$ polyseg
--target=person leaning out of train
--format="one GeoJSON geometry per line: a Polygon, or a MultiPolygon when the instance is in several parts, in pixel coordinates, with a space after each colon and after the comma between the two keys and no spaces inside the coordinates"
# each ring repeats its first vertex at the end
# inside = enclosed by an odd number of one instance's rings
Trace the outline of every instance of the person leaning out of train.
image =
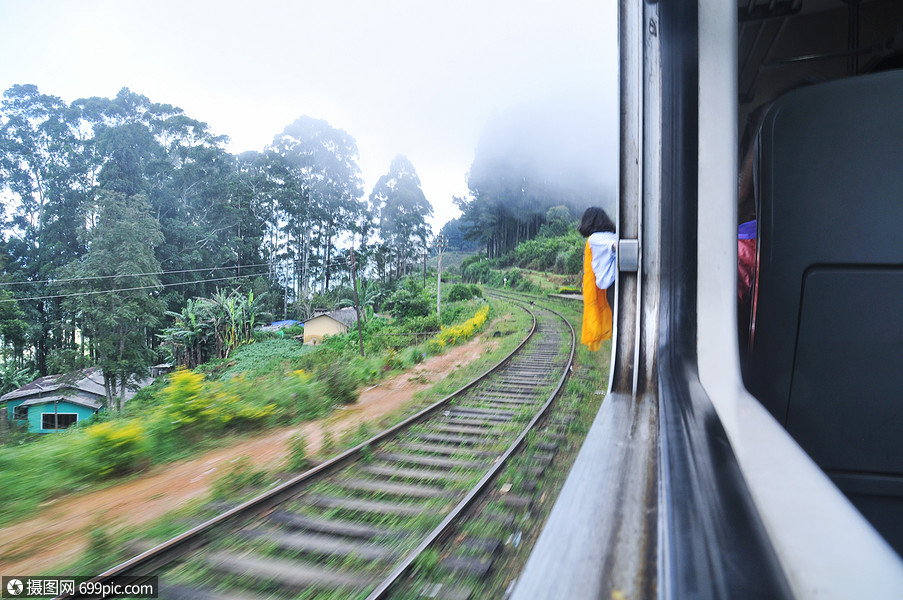
{"type": "Polygon", "coordinates": [[[602,341],[611,339],[613,322],[612,310],[616,265],[617,233],[614,223],[602,208],[590,207],[584,212],[577,230],[587,238],[584,255],[583,295],[584,307],[581,342],[593,351],[599,350],[602,341]]]}

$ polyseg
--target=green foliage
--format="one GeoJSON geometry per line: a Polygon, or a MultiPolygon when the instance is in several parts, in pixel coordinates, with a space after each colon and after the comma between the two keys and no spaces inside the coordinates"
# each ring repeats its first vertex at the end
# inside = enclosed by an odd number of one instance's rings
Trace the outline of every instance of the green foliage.
{"type": "Polygon", "coordinates": [[[303,335],[304,331],[304,327],[300,325],[291,325],[293,326],[286,327],[280,330],[282,335],[279,337],[293,337],[303,335]]]}
{"type": "Polygon", "coordinates": [[[226,378],[243,373],[250,378],[254,378],[272,374],[288,373],[304,366],[304,357],[316,349],[311,346],[305,346],[295,340],[289,339],[275,339],[241,346],[232,354],[229,367],[222,372],[221,377],[226,378]]]}
{"type": "Polygon", "coordinates": [[[311,462],[308,456],[307,446],[307,442],[306,438],[302,432],[298,432],[289,439],[289,454],[287,466],[290,471],[304,471],[311,467],[311,462]]]}
{"type": "Polygon", "coordinates": [[[5,352],[7,348],[12,348],[15,354],[20,355],[27,340],[28,326],[25,313],[14,298],[13,294],[8,290],[0,290],[0,344],[5,352]]]}
{"type": "Polygon", "coordinates": [[[336,449],[336,442],[332,431],[327,428],[322,433],[321,455],[328,457],[335,453],[336,449]]]}
{"type": "MultiPolygon", "coordinates": [[[[445,223],[440,231],[440,235],[444,236],[448,244],[448,251],[452,252],[457,251],[472,252],[478,250],[479,244],[474,240],[467,238],[463,229],[461,220],[456,218],[445,223]]],[[[442,264],[445,265],[444,259],[442,264]]]]}
{"type": "Polygon", "coordinates": [[[49,374],[63,374],[92,367],[93,363],[88,355],[87,357],[80,348],[55,348],[48,353],[46,360],[47,370],[49,374]]]}
{"type": "Polygon", "coordinates": [[[452,285],[448,292],[447,299],[452,302],[469,300],[474,297],[477,293],[481,294],[479,286],[473,286],[461,283],[457,283],[452,285]]]}
{"type": "Polygon", "coordinates": [[[375,457],[372,447],[369,443],[368,445],[362,446],[360,455],[362,464],[370,464],[374,461],[375,457]]]}
{"type": "Polygon", "coordinates": [[[410,347],[403,350],[401,358],[402,366],[416,365],[422,362],[425,358],[425,353],[417,347],[410,347]]]}
{"type": "Polygon", "coordinates": [[[137,419],[100,422],[89,426],[85,429],[86,449],[91,460],[94,477],[104,478],[126,474],[140,469],[148,464],[148,456],[145,430],[137,419]]]}
{"type": "Polygon", "coordinates": [[[89,249],[85,255],[60,270],[62,293],[71,294],[63,303],[68,311],[81,316],[82,334],[91,339],[91,346],[98,365],[102,368],[107,395],[108,408],[116,408],[112,395],[113,389],[136,375],[143,376],[155,357],[146,332],[159,325],[165,307],[159,297],[147,291],[160,287],[159,277],[151,274],[160,271],[160,265],[153,250],[164,241],[159,223],[150,211],[150,205],[145,195],[103,191],[98,198],[98,223],[89,233],[89,249]]]}
{"type": "Polygon", "coordinates": [[[360,423],[353,436],[352,441],[353,444],[356,445],[363,443],[373,437],[373,432],[370,426],[366,422],[360,423]]]}
{"type": "Polygon", "coordinates": [[[266,483],[268,475],[266,471],[255,469],[249,456],[242,456],[234,461],[229,470],[214,481],[211,487],[211,496],[216,499],[227,499],[241,496],[243,491],[247,488],[261,487],[266,483]]]}
{"type": "Polygon", "coordinates": [[[440,556],[439,550],[435,548],[428,548],[418,555],[412,567],[412,573],[420,577],[427,577],[432,575],[437,569],[439,564],[440,556]]]}
{"type": "Polygon", "coordinates": [[[168,312],[169,316],[174,317],[173,325],[164,329],[160,336],[173,361],[188,368],[194,368],[212,358],[226,359],[238,348],[253,341],[260,301],[255,301],[253,290],[246,295],[236,289],[229,292],[217,291],[212,298],[189,299],[180,313],[168,312]]]}
{"type": "Polygon", "coordinates": [[[84,430],[79,428],[41,437],[37,441],[16,446],[0,446],[0,505],[5,506],[0,516],[0,523],[15,518],[32,509],[38,504],[58,494],[74,491],[86,482],[94,480],[92,469],[93,460],[84,449],[84,430]]]}
{"type": "Polygon", "coordinates": [[[480,256],[473,257],[463,263],[462,274],[466,282],[479,283],[495,287],[505,287],[528,293],[538,293],[540,289],[536,282],[525,276],[521,269],[537,270],[566,275],[578,275],[582,271],[585,240],[575,231],[571,229],[566,235],[541,237],[522,243],[502,258],[490,260],[480,256]]]}
{"type": "Polygon", "coordinates": [[[12,361],[0,363],[0,396],[25,385],[36,378],[36,374],[27,367],[19,367],[12,361]]]}
{"type": "Polygon", "coordinates": [[[416,278],[410,277],[390,296],[385,305],[386,309],[396,318],[404,318],[423,317],[429,315],[433,307],[433,301],[421,284],[416,278]]]}
{"type": "Polygon", "coordinates": [[[169,385],[162,391],[165,401],[160,408],[162,418],[172,424],[175,429],[190,429],[187,434],[195,436],[204,431],[218,430],[227,426],[234,427],[261,425],[277,409],[273,403],[262,403],[261,399],[243,394],[250,387],[244,374],[230,380],[205,382],[203,376],[195,372],[183,369],[171,374],[169,385]]]}
{"type": "Polygon", "coordinates": [[[333,363],[324,363],[316,370],[315,379],[320,385],[323,393],[338,404],[350,404],[356,402],[358,398],[358,393],[357,389],[361,382],[359,376],[348,362],[339,360],[333,363]]]}
{"type": "Polygon", "coordinates": [[[396,279],[404,272],[407,265],[421,257],[426,250],[430,231],[427,221],[434,210],[422,192],[420,181],[413,166],[407,158],[399,154],[392,161],[389,172],[381,177],[376,184],[370,196],[370,209],[373,214],[378,215],[380,237],[383,243],[378,247],[379,257],[378,268],[392,279],[396,279]]]}
{"type": "Polygon", "coordinates": [[[585,240],[573,228],[564,235],[541,237],[522,243],[515,248],[503,259],[502,263],[530,269],[555,272],[561,274],[577,274],[581,270],[585,240]]]}
{"type": "MultiPolygon", "coordinates": [[[[536,236],[552,208],[567,206],[575,214],[580,214],[589,203],[606,196],[606,191],[596,175],[597,166],[579,158],[573,151],[574,139],[580,139],[586,134],[573,126],[580,120],[572,112],[564,123],[547,113],[540,116],[525,109],[516,113],[501,114],[489,121],[477,147],[468,174],[469,197],[453,199],[461,211],[465,237],[479,242],[490,258],[497,258],[512,250],[518,243],[536,236]]],[[[561,211],[554,211],[552,216],[560,219],[561,211]]]]}
{"type": "Polygon", "coordinates": [[[419,316],[407,319],[402,324],[402,329],[404,332],[417,333],[431,333],[439,330],[440,328],[438,318],[434,313],[427,316],[419,316]]]}
{"type": "Polygon", "coordinates": [[[106,528],[99,521],[94,523],[90,529],[88,546],[85,550],[83,563],[85,568],[91,569],[91,572],[102,572],[115,563],[115,556],[117,551],[106,528]]]}

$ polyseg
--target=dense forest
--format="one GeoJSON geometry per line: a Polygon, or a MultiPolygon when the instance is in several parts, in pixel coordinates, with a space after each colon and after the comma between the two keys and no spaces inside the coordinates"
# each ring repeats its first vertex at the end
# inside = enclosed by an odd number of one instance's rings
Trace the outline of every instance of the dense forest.
{"type": "MultiPolygon", "coordinates": [[[[66,102],[26,84],[7,89],[0,107],[0,228],[0,333],[3,356],[0,377],[5,385],[23,384],[30,377],[98,363],[115,386],[161,357],[160,340],[179,341],[195,336],[203,319],[215,324],[217,349],[241,342],[236,325],[245,312],[255,318],[307,318],[315,308],[333,308],[350,293],[354,268],[368,304],[406,275],[424,269],[435,239],[428,223],[433,211],[412,163],[400,154],[366,197],[354,137],[324,121],[302,115],[260,151],[233,155],[225,150],[227,138],[211,134],[207,125],[169,104],[157,103],[124,87],[113,99],[95,97],[66,102]]],[[[467,177],[471,197],[454,199],[464,214],[443,228],[444,243],[457,250],[485,249],[490,258],[539,233],[550,207],[562,205],[576,211],[600,198],[601,190],[563,167],[524,152],[518,139],[505,141],[506,128],[488,127],[467,177]]]]}
{"type": "Polygon", "coordinates": [[[489,121],[475,150],[475,156],[467,176],[469,197],[453,199],[461,211],[460,228],[467,239],[475,240],[491,259],[499,258],[513,250],[521,242],[535,238],[547,220],[548,210],[553,207],[565,207],[573,218],[578,218],[585,208],[594,204],[610,210],[614,207],[614,190],[606,185],[603,165],[598,163],[604,152],[596,145],[601,141],[585,131],[594,121],[593,115],[561,113],[563,109],[533,106],[498,115],[489,121]]]}

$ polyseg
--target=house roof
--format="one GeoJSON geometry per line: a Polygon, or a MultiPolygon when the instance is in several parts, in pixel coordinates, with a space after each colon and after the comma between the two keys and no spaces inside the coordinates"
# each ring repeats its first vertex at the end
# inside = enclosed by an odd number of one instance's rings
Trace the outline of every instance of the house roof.
{"type": "Polygon", "coordinates": [[[56,402],[66,402],[90,408],[96,410],[102,407],[102,403],[97,399],[76,395],[71,396],[56,396],[33,398],[27,400],[18,405],[21,407],[34,406],[56,402]]]}
{"type": "Polygon", "coordinates": [[[318,314],[304,322],[308,323],[317,318],[326,316],[338,322],[347,327],[351,327],[357,320],[357,314],[354,308],[345,308],[318,314]]]}
{"type": "Polygon", "coordinates": [[[103,375],[101,369],[95,367],[71,373],[45,376],[37,379],[26,385],[10,392],[0,397],[0,401],[13,400],[19,398],[51,393],[63,389],[72,389],[101,397],[105,396],[103,381],[103,375]]]}
{"type": "MultiPolygon", "coordinates": [[[[102,370],[97,367],[86,369],[65,374],[51,375],[39,378],[22,387],[7,393],[0,398],[0,402],[24,398],[28,399],[19,406],[39,404],[56,399],[71,401],[77,404],[95,407],[93,403],[97,403],[97,407],[102,405],[106,397],[102,370]]],[[[129,383],[140,388],[152,382],[153,378],[146,378],[137,381],[133,379],[129,383]]],[[[129,400],[135,395],[135,391],[129,387],[125,394],[125,400],[129,400]]]]}

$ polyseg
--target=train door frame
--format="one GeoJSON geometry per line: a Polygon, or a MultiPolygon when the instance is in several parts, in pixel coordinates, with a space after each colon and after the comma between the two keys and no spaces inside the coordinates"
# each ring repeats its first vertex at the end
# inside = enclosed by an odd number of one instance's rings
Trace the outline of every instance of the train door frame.
{"type": "Polygon", "coordinates": [[[903,597],[903,562],[770,415],[743,387],[740,375],[736,328],[737,76],[737,4],[714,0],[700,0],[691,8],[679,0],[619,0],[621,147],[619,235],[638,240],[640,271],[619,276],[611,394],[606,399],[514,591],[513,599],[607,597],[617,590],[627,597],[685,598],[796,597],[802,598],[903,597]]]}

